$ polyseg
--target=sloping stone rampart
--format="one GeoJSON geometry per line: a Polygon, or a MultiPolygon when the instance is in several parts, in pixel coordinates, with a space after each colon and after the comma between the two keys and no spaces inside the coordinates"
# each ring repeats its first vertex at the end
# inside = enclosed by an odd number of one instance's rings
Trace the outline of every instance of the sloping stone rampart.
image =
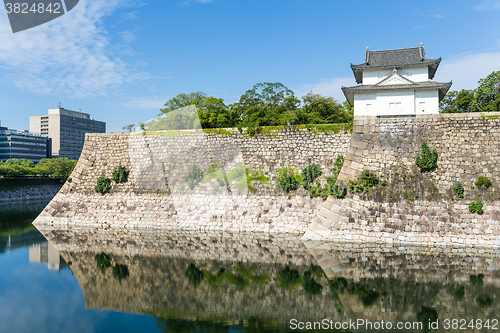
{"type": "MultiPolygon", "coordinates": [[[[438,155],[438,167],[425,175],[427,180],[432,179],[441,194],[449,193],[453,198],[448,198],[444,195],[409,200],[401,197],[391,202],[383,202],[376,200],[367,200],[356,195],[343,199],[331,197],[324,203],[316,219],[305,234],[304,239],[322,239],[346,242],[386,242],[391,243],[484,246],[500,246],[500,201],[497,195],[500,184],[500,151],[497,146],[500,139],[500,118],[495,119],[500,113],[496,112],[486,116],[479,113],[433,115],[409,117],[355,117],[353,131],[347,155],[338,180],[356,180],[363,170],[367,169],[389,180],[389,185],[382,191],[389,191],[396,172],[406,169],[409,173],[414,172],[416,155],[421,153],[421,140],[426,140],[430,148],[436,148],[438,155]],[[450,190],[458,181],[462,183],[467,194],[474,191],[474,184],[480,174],[492,180],[493,188],[477,197],[484,200],[483,214],[470,213],[468,205],[471,201],[471,197],[459,200],[450,190]]],[[[415,183],[414,188],[422,187],[415,183]]]]}
{"type": "Polygon", "coordinates": [[[321,132],[315,133],[299,128],[283,128],[264,135],[250,137],[233,130],[231,135],[190,131],[133,133],[87,134],[83,151],[70,179],[36,220],[36,224],[84,225],[106,228],[111,226],[128,227],[143,227],[200,230],[250,231],[303,233],[319,209],[322,199],[318,198],[311,199],[303,189],[287,196],[273,179],[277,169],[289,165],[299,170],[311,163],[320,163],[324,176],[330,175],[333,163],[338,155],[346,152],[350,137],[349,132],[327,135],[321,132]],[[228,181],[221,186],[216,179],[202,182],[191,190],[184,179],[195,166],[207,174],[212,166],[216,166],[226,175],[248,168],[253,172],[260,169],[271,178],[270,185],[254,184],[256,192],[248,188],[245,180],[228,181]],[[93,189],[100,174],[111,179],[113,171],[120,164],[130,170],[127,183],[113,183],[109,193],[99,194],[93,189]]]}

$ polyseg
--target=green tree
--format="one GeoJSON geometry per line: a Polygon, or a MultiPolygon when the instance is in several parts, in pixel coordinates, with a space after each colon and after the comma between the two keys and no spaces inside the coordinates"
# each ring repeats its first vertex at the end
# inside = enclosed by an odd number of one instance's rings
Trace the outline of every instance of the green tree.
{"type": "Polygon", "coordinates": [[[300,102],[295,96],[293,92],[281,83],[270,83],[266,82],[254,85],[252,89],[248,90],[245,94],[241,96],[239,102],[231,109],[234,113],[233,118],[241,120],[239,125],[243,127],[271,126],[293,124],[297,121],[297,109],[300,102]]]}
{"type": "Polygon", "coordinates": [[[135,124],[130,124],[128,125],[127,125],[123,127],[122,126],[122,130],[125,130],[129,132],[132,132],[135,128],[136,127],[135,124]]]}
{"type": "Polygon", "coordinates": [[[298,111],[297,124],[319,124],[342,123],[347,123],[352,121],[353,117],[351,113],[347,111],[343,105],[339,104],[336,100],[331,97],[326,97],[319,94],[308,93],[308,94],[302,97],[303,103],[303,107],[298,111]]]}
{"type": "Polygon", "coordinates": [[[200,121],[203,128],[215,128],[230,127],[231,123],[229,111],[228,107],[224,104],[223,99],[213,97],[205,97],[203,101],[199,104],[197,110],[200,121]]]}
{"type": "Polygon", "coordinates": [[[187,94],[182,93],[172,98],[165,103],[165,108],[159,110],[163,113],[167,113],[174,110],[191,105],[197,106],[203,103],[207,95],[202,92],[195,92],[187,94]]]}
{"type": "Polygon", "coordinates": [[[456,99],[458,92],[456,91],[449,91],[446,96],[439,104],[439,111],[442,113],[455,113],[457,112],[456,99]]]}
{"type": "Polygon", "coordinates": [[[472,90],[467,90],[463,89],[457,94],[456,101],[457,112],[470,112],[475,111],[472,107],[472,105],[471,105],[475,98],[475,92],[472,90]]]}
{"type": "Polygon", "coordinates": [[[459,92],[455,91],[450,91],[445,98],[441,101],[439,105],[441,113],[449,113],[468,112],[472,112],[477,111],[472,105],[475,98],[475,91],[463,89],[459,92]]]}
{"type": "Polygon", "coordinates": [[[494,71],[484,79],[480,79],[478,83],[479,85],[476,91],[475,97],[471,104],[472,108],[473,108],[479,111],[500,111],[500,71],[494,71]]]}

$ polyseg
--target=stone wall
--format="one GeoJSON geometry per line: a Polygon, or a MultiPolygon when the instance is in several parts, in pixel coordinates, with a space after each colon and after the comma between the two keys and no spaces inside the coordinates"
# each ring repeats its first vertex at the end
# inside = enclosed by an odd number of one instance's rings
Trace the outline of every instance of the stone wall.
{"type": "Polygon", "coordinates": [[[356,180],[364,169],[371,170],[380,177],[387,180],[388,184],[358,195],[350,194],[344,199],[337,199],[332,196],[325,202],[317,217],[304,237],[308,239],[325,239],[346,242],[378,242],[483,246],[500,246],[500,151],[497,146],[500,136],[500,119],[494,119],[499,113],[488,113],[489,118],[478,113],[433,115],[410,117],[356,117],[349,149],[338,180],[356,180]],[[415,164],[416,155],[421,153],[421,141],[426,140],[430,148],[436,148],[438,155],[438,168],[429,172],[420,172],[415,164]],[[492,188],[484,191],[473,187],[479,175],[489,178],[493,184],[492,188]],[[469,203],[481,199],[484,206],[482,215],[469,212],[469,203]],[[459,181],[465,189],[465,198],[460,200],[451,189],[459,181]]]}
{"type": "Polygon", "coordinates": [[[248,231],[303,233],[318,211],[322,200],[318,198],[311,199],[304,190],[286,195],[275,182],[276,169],[289,165],[299,170],[311,163],[320,164],[325,177],[331,175],[331,169],[337,156],[346,152],[350,137],[349,133],[326,134],[321,132],[313,133],[306,129],[292,128],[284,128],[250,138],[233,129],[231,135],[197,131],[96,134],[87,134],[83,151],[70,179],[34,223],[47,224],[90,225],[103,228],[112,226],[129,227],[156,227],[209,230],[248,231]],[[94,189],[97,179],[101,174],[111,179],[113,171],[120,164],[130,170],[127,183],[118,184],[112,181],[112,189],[107,194],[97,194],[94,189]],[[206,175],[215,169],[226,178],[217,180],[215,171],[214,176],[190,189],[185,179],[196,166],[206,175]],[[245,167],[252,173],[259,169],[271,178],[269,184],[262,184],[256,181],[249,187],[246,180],[245,167]]]}
{"type": "MultiPolygon", "coordinates": [[[[438,185],[443,189],[448,189],[457,182],[461,182],[469,190],[479,175],[486,176],[500,187],[500,151],[497,144],[500,139],[500,117],[496,119],[489,119],[478,113],[456,113],[450,114],[426,115],[391,117],[355,117],[351,142],[339,179],[353,180],[357,178],[363,169],[368,169],[391,178],[391,171],[393,166],[407,166],[409,170],[415,163],[416,155],[421,152],[421,143],[424,139],[431,148],[436,148],[438,155],[438,167],[433,173],[438,180],[438,185]]],[[[489,116],[499,116],[500,112],[489,112],[489,116]]]]}

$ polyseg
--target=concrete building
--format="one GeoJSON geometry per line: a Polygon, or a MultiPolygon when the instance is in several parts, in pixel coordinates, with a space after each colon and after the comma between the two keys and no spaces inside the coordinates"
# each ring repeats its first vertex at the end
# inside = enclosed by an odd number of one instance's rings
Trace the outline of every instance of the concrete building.
{"type": "Polygon", "coordinates": [[[25,130],[19,131],[0,126],[0,160],[17,159],[26,159],[35,162],[37,162],[44,158],[51,158],[51,140],[44,134],[37,134],[31,133],[25,130]]]}
{"type": "Polygon", "coordinates": [[[66,263],[62,258],[56,248],[48,242],[45,242],[40,244],[36,244],[29,247],[29,263],[47,263],[48,269],[51,270],[61,270],[68,265],[66,263]]]}
{"type": "Polygon", "coordinates": [[[106,126],[105,122],[98,121],[91,118],[89,114],[81,112],[67,110],[59,106],[57,109],[49,109],[47,115],[30,116],[30,132],[36,133],[45,134],[52,140],[52,158],[64,157],[77,160],[80,156],[83,146],[85,137],[85,133],[106,133],[106,126]]]}
{"type": "Polygon", "coordinates": [[[351,65],[356,81],[359,85],[351,87],[341,87],[348,101],[354,108],[354,116],[368,116],[434,114],[439,113],[439,104],[450,88],[453,82],[441,83],[430,81],[434,76],[442,58],[434,59],[426,58],[423,43],[420,47],[378,51],[371,51],[366,49],[363,63],[358,65],[351,65]]]}

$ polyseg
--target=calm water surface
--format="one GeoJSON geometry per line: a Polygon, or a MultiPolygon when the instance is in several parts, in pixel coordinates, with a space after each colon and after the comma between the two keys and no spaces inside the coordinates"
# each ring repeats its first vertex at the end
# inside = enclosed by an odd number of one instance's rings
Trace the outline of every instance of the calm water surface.
{"type": "Polygon", "coordinates": [[[95,230],[91,228],[32,228],[31,223],[47,202],[29,202],[15,205],[0,204],[0,332],[293,332],[295,327],[325,320],[331,325],[355,321],[364,325],[329,331],[348,332],[499,332],[500,306],[500,252],[495,249],[480,250],[401,246],[389,247],[371,244],[359,246],[314,242],[305,242],[291,235],[239,234],[173,232],[157,230],[95,230]],[[403,329],[386,327],[388,321],[395,326],[401,322],[403,329]],[[429,323],[437,323],[437,329],[429,329],[429,323]],[[374,330],[383,321],[383,329],[374,330]]]}

